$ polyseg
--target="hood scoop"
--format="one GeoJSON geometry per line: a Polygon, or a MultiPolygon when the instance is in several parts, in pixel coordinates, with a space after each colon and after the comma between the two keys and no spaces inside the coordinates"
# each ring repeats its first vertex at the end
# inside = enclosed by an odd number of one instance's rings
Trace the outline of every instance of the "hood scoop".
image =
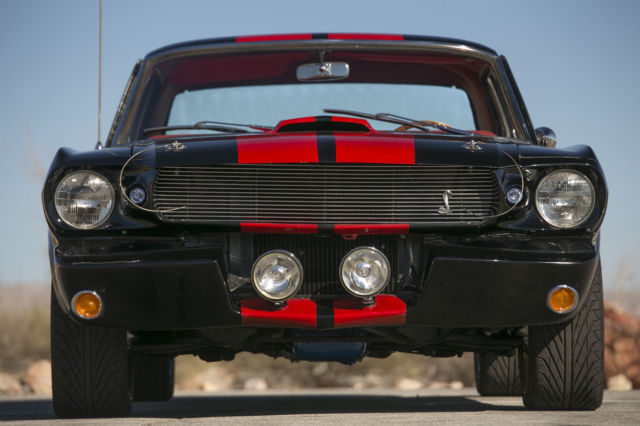
{"type": "Polygon", "coordinates": [[[367,121],[362,119],[348,117],[334,116],[312,116],[281,121],[275,128],[275,133],[306,132],[330,132],[334,131],[343,132],[360,132],[369,133],[373,130],[367,121]]]}

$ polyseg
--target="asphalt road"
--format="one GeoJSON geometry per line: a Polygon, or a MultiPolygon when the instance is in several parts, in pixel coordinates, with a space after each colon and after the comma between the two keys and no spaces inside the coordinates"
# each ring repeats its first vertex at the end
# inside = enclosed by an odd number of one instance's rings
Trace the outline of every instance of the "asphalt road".
{"type": "Polygon", "coordinates": [[[620,392],[606,392],[603,406],[595,412],[536,412],[524,410],[520,398],[490,397],[479,397],[473,389],[404,391],[388,390],[354,391],[338,389],[334,390],[309,390],[283,393],[272,391],[261,392],[181,393],[168,403],[135,403],[130,417],[117,419],[67,420],[55,420],[50,399],[0,396],[0,421],[15,424],[107,424],[130,425],[183,424],[301,425],[332,424],[388,425],[405,424],[454,424],[459,425],[498,424],[591,424],[640,425],[640,391],[620,392]]]}

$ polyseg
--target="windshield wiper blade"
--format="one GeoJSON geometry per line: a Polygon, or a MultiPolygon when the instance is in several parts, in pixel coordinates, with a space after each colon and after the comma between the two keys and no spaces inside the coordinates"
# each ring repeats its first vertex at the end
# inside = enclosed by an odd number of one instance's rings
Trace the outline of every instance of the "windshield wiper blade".
{"type": "Polygon", "coordinates": [[[206,130],[230,133],[248,133],[247,128],[263,131],[269,131],[274,129],[268,126],[249,124],[242,124],[211,121],[201,121],[191,125],[162,126],[144,129],[143,134],[145,137],[149,134],[157,133],[175,130],[206,130]]]}
{"type": "Polygon", "coordinates": [[[371,114],[347,110],[335,109],[323,109],[324,113],[329,113],[347,115],[363,118],[371,119],[379,121],[394,123],[411,127],[428,132],[434,128],[448,133],[460,135],[471,136],[475,133],[454,128],[442,122],[423,120],[416,120],[390,113],[383,113],[371,114]]]}

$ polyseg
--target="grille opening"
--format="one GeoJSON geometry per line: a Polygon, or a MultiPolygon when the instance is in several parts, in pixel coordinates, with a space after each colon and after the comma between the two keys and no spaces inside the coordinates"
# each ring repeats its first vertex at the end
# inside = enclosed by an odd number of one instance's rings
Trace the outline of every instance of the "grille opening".
{"type": "Polygon", "coordinates": [[[159,211],[180,207],[184,208],[159,214],[160,219],[170,222],[229,225],[242,222],[259,223],[301,223],[324,224],[377,223],[407,223],[430,226],[449,224],[467,226],[480,224],[484,217],[494,214],[498,197],[498,185],[492,168],[484,167],[454,166],[343,164],[235,164],[229,165],[177,167],[158,168],[153,193],[154,205],[159,211]],[[446,190],[453,194],[449,198],[450,214],[439,213],[446,190]]]}

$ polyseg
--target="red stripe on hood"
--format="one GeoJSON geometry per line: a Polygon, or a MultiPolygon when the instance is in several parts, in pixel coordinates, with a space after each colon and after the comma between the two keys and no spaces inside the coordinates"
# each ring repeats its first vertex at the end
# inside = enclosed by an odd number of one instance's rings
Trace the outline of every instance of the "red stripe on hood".
{"type": "Polygon", "coordinates": [[[317,324],[316,303],[309,299],[291,299],[281,306],[276,306],[272,303],[262,299],[255,298],[242,301],[241,306],[241,312],[242,324],[246,326],[289,327],[310,328],[316,328],[317,324]]]}
{"type": "Polygon", "coordinates": [[[335,135],[336,155],[336,163],[368,163],[401,164],[415,164],[415,143],[413,137],[384,136],[379,138],[351,136],[347,137],[335,135]]]}
{"type": "Polygon", "coordinates": [[[269,140],[249,138],[245,139],[241,137],[237,137],[238,162],[242,164],[283,163],[318,163],[318,157],[316,135],[296,135],[296,137],[286,136],[274,136],[269,138],[269,140]]]}
{"type": "Polygon", "coordinates": [[[317,234],[317,224],[290,224],[268,223],[241,223],[241,232],[250,233],[281,233],[304,234],[317,234]]]}
{"type": "Polygon", "coordinates": [[[406,323],[406,305],[402,300],[395,296],[387,295],[378,295],[375,299],[375,303],[370,305],[363,305],[360,299],[353,298],[337,300],[333,302],[334,314],[334,323],[335,327],[355,327],[377,325],[401,325],[406,323]]]}

